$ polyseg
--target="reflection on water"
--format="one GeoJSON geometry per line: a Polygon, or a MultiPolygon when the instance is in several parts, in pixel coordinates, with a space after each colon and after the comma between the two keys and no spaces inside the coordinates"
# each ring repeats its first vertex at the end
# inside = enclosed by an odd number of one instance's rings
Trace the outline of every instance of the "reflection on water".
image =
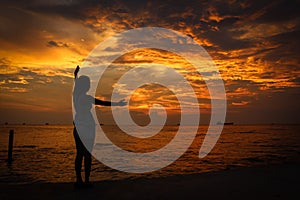
{"type": "MultiPolygon", "coordinates": [[[[202,159],[198,158],[199,149],[204,137],[208,126],[200,126],[195,139],[193,143],[183,156],[182,156],[174,163],[158,171],[149,173],[137,174],[131,174],[117,171],[105,166],[96,160],[93,160],[91,179],[94,181],[103,180],[113,180],[129,178],[167,176],[177,174],[184,174],[223,170],[238,167],[278,163],[300,161],[300,126],[284,125],[261,125],[257,126],[235,125],[233,126],[225,126],[221,136],[218,142],[210,154],[202,159]]],[[[72,132],[72,126],[0,126],[0,181],[10,183],[39,182],[39,181],[52,182],[73,182],[75,177],[74,167],[75,149],[75,145],[72,132]],[[13,156],[14,160],[11,166],[7,166],[5,160],[7,157],[8,133],[10,129],[14,129],[15,131],[13,156]]],[[[166,145],[175,136],[178,126],[165,126],[161,133],[147,139],[138,139],[127,135],[123,133],[115,126],[102,126],[108,137],[118,146],[129,151],[138,152],[149,152],[154,151],[166,145]]],[[[96,148],[100,145],[109,145],[97,140],[96,148]]]]}

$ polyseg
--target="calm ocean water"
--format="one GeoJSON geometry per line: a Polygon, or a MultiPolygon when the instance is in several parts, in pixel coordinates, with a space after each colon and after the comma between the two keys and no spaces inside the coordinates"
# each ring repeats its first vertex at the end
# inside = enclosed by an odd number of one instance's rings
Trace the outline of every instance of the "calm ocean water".
{"type": "MultiPolygon", "coordinates": [[[[274,164],[289,162],[300,162],[300,125],[234,125],[232,126],[225,126],[221,136],[218,142],[208,156],[202,159],[198,158],[198,152],[207,129],[207,126],[200,126],[196,138],[188,150],[174,163],[158,171],[149,173],[133,174],[118,171],[105,166],[95,159],[93,161],[91,179],[93,181],[126,179],[130,178],[167,176],[179,174],[188,174],[224,170],[239,167],[274,164]]],[[[58,182],[73,182],[75,179],[74,167],[75,149],[75,145],[72,132],[72,126],[57,126],[53,125],[43,126],[32,126],[28,125],[10,126],[0,126],[0,181],[8,183],[58,182]],[[15,130],[14,141],[13,162],[9,167],[5,161],[7,157],[8,141],[8,133],[11,128],[15,130]]],[[[149,141],[145,140],[137,140],[127,137],[115,126],[103,126],[103,128],[112,141],[124,149],[142,152],[152,151],[165,145],[172,139],[177,130],[177,126],[167,126],[156,136],[149,141]]]]}

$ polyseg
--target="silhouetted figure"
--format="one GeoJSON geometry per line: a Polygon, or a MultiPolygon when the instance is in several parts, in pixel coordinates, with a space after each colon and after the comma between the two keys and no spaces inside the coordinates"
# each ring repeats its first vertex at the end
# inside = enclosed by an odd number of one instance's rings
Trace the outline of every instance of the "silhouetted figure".
{"type": "Polygon", "coordinates": [[[87,94],[90,88],[90,80],[88,76],[83,75],[77,78],[77,74],[80,69],[78,65],[74,72],[75,84],[73,94],[73,103],[75,111],[74,128],[73,133],[76,145],[76,156],[75,161],[76,181],[75,186],[81,187],[82,186],[87,187],[91,186],[89,180],[91,168],[91,164],[92,160],[91,152],[93,148],[95,136],[95,122],[93,117],[91,113],[92,104],[98,105],[109,106],[123,106],[127,104],[124,100],[118,102],[114,102],[104,101],[97,99],[87,94]],[[81,174],[82,162],[84,159],[85,182],[83,182],[81,174]],[[82,139],[85,143],[83,145],[82,139]],[[78,130],[80,134],[79,137],[78,130]]]}

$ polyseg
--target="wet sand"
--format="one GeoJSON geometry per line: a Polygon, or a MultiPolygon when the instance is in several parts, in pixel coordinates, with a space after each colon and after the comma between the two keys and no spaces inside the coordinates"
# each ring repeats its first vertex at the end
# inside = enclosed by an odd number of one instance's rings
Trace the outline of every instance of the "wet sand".
{"type": "Polygon", "coordinates": [[[296,199],[299,197],[300,183],[300,164],[280,164],[282,165],[261,166],[246,168],[241,168],[217,172],[212,172],[200,174],[184,175],[149,179],[145,178],[141,178],[132,180],[108,181],[94,182],[93,188],[75,189],[73,183],[37,183],[22,185],[17,185],[0,183],[1,192],[0,197],[1,200],[8,199],[144,199],[237,199],[296,199]]]}

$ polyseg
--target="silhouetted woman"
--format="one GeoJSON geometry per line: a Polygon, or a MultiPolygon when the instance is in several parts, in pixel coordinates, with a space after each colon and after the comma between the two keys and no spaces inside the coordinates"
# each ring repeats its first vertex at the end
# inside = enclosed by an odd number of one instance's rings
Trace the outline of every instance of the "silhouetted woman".
{"type": "Polygon", "coordinates": [[[75,84],[73,92],[73,105],[76,112],[74,122],[74,128],[73,132],[76,145],[75,172],[76,170],[76,181],[75,186],[81,187],[82,186],[91,186],[89,179],[90,175],[92,158],[91,153],[93,148],[95,136],[95,122],[91,112],[92,104],[98,105],[109,106],[123,106],[127,104],[124,100],[118,102],[114,102],[104,101],[97,99],[87,94],[90,88],[90,80],[88,76],[83,75],[77,78],[77,74],[80,69],[78,65],[74,72],[75,80],[75,84]],[[84,159],[85,182],[83,182],[81,174],[82,162],[84,159]],[[81,135],[79,137],[78,131],[81,135]],[[85,143],[83,145],[82,139],[85,143]]]}

